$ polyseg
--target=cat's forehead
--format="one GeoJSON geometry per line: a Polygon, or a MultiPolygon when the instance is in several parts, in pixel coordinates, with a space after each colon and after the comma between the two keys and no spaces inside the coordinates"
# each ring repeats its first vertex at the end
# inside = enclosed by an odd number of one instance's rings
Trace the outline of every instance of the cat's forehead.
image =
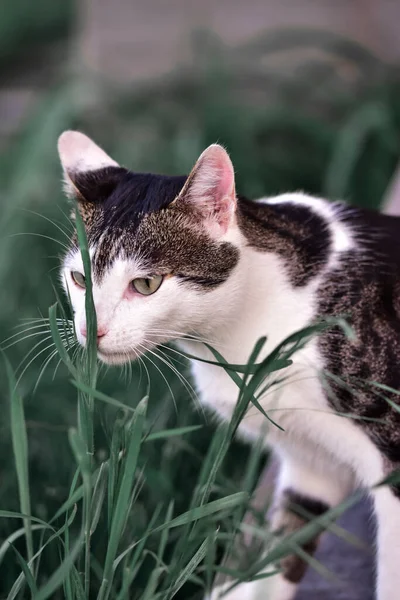
{"type": "Polygon", "coordinates": [[[142,271],[151,274],[170,274],[186,277],[194,282],[201,282],[210,288],[226,280],[232,268],[236,265],[238,258],[238,250],[229,243],[219,243],[210,238],[200,227],[195,225],[185,213],[174,205],[135,216],[131,221],[127,216],[122,222],[118,219],[108,219],[105,211],[102,218],[89,235],[89,244],[92,250],[92,268],[95,281],[100,284],[107,273],[111,272],[120,259],[132,264],[140,265],[142,271]]]}
{"type": "MultiPolygon", "coordinates": [[[[118,257],[133,259],[139,258],[144,263],[154,262],[156,248],[163,254],[163,247],[170,245],[173,238],[177,237],[176,222],[180,218],[176,211],[165,210],[179,194],[187,177],[174,177],[141,173],[133,173],[124,169],[109,169],[111,177],[118,173],[118,183],[107,197],[100,202],[93,198],[88,211],[89,215],[86,220],[86,225],[89,243],[92,251],[94,275],[99,281],[118,257]]],[[[104,169],[100,178],[105,179],[104,169]]]]}
{"type": "Polygon", "coordinates": [[[95,226],[96,230],[89,235],[89,244],[93,251],[92,262],[94,277],[99,281],[103,278],[106,272],[111,269],[116,261],[120,259],[139,263],[150,272],[168,272],[172,269],[179,268],[189,254],[193,256],[196,249],[209,247],[208,241],[198,232],[191,228],[183,216],[172,207],[145,214],[134,215],[131,219],[126,215],[123,221],[107,219],[107,213],[104,213],[102,222],[95,226]]]}

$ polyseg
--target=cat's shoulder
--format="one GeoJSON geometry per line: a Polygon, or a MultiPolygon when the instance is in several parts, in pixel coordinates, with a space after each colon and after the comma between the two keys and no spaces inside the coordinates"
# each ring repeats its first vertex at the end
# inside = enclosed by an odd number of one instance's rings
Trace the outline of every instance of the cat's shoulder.
{"type": "Polygon", "coordinates": [[[379,247],[381,251],[391,252],[400,250],[400,217],[383,214],[377,210],[370,209],[354,206],[342,201],[333,201],[299,192],[282,194],[272,197],[264,197],[251,201],[241,200],[247,204],[247,210],[256,213],[260,219],[267,219],[271,211],[278,213],[294,223],[300,224],[306,222],[315,232],[322,227],[330,231],[339,250],[357,249],[362,252],[365,248],[373,249],[379,247]]]}

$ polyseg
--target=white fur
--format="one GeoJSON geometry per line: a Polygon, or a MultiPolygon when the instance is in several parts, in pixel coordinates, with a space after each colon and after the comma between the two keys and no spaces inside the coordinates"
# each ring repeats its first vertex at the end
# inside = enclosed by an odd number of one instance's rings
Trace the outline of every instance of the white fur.
{"type": "Polygon", "coordinates": [[[231,600],[293,600],[296,594],[297,586],[287,581],[279,574],[259,580],[240,584],[229,592],[224,594],[228,588],[232,585],[232,581],[213,589],[211,594],[205,600],[222,600],[226,599],[231,600]]]}
{"type": "Polygon", "coordinates": [[[65,131],[60,136],[58,140],[58,150],[64,173],[65,190],[68,195],[73,195],[75,188],[70,178],[71,174],[75,173],[91,171],[106,167],[112,166],[117,167],[119,165],[88,137],[82,133],[77,131],[65,131]]]}
{"type": "Polygon", "coordinates": [[[82,133],[77,131],[66,131],[59,137],[58,144],[58,150],[63,167],[67,170],[82,172],[94,170],[109,166],[118,166],[118,163],[110,157],[96,144],[92,140],[82,133]]]}
{"type": "Polygon", "coordinates": [[[375,505],[378,522],[378,559],[377,580],[378,600],[398,600],[400,593],[400,575],[399,571],[400,559],[400,521],[399,500],[395,498],[390,489],[385,486],[377,488],[374,492],[375,505]]]}
{"type": "MultiPolygon", "coordinates": [[[[241,260],[225,284],[207,293],[180,286],[175,278],[166,279],[156,293],[150,296],[127,296],[126,291],[132,279],[147,275],[139,262],[118,259],[99,285],[94,284],[94,297],[99,325],[107,325],[107,334],[100,340],[99,355],[108,362],[121,362],[143,352],[147,344],[151,346],[194,332],[217,348],[230,363],[246,363],[256,341],[263,335],[267,335],[267,342],[263,351],[264,357],[290,334],[308,325],[317,314],[317,291],[327,273],[339,266],[344,252],[358,246],[355,237],[346,225],[338,219],[338,208],[324,201],[299,194],[289,194],[263,202],[294,202],[308,205],[323,218],[333,240],[333,250],[325,271],[305,286],[295,288],[291,284],[283,262],[276,254],[258,252],[248,247],[234,224],[224,237],[241,248],[241,260]]],[[[297,491],[333,505],[339,502],[357,485],[372,486],[384,477],[385,471],[381,455],[372,442],[351,419],[336,415],[327,401],[318,374],[325,364],[316,343],[312,342],[294,356],[293,365],[286,369],[286,383],[275,386],[260,400],[267,413],[284,428],[283,432],[272,425],[268,427],[267,442],[274,447],[282,462],[278,491],[288,485],[297,491]]],[[[379,523],[378,600],[395,600],[400,586],[400,503],[386,487],[374,492],[379,523]]],[[[224,419],[230,419],[239,391],[223,369],[200,362],[193,362],[193,373],[201,400],[224,419]]],[[[291,600],[296,588],[279,575],[268,581],[243,584],[226,596],[227,600],[256,600],[267,596],[268,586],[276,583],[271,600],[291,600]]],[[[69,270],[82,270],[81,258],[76,254],[67,258],[64,273],[73,303],[78,334],[85,318],[83,291],[72,284],[69,270]]],[[[252,406],[240,425],[240,434],[252,440],[265,430],[265,417],[252,406]]],[[[181,343],[186,350],[200,357],[213,358],[208,351],[197,343],[186,341],[181,343]]]]}

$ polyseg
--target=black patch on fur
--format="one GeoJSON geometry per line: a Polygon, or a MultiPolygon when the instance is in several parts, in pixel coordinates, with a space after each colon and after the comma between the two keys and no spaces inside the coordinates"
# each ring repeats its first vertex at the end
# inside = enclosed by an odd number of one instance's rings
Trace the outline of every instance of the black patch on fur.
{"type": "Polygon", "coordinates": [[[157,212],[171,204],[183,187],[187,176],[171,176],[135,173],[128,171],[112,193],[103,204],[103,209],[107,217],[107,226],[111,228],[121,228],[137,226],[145,215],[157,212]]]}
{"type": "Polygon", "coordinates": [[[304,286],[319,273],[329,258],[330,250],[330,234],[324,219],[316,214],[308,207],[290,203],[270,204],[252,202],[240,197],[238,204],[238,215],[239,225],[245,236],[250,246],[264,252],[272,252],[282,257],[293,285],[298,286],[304,286]]]}
{"type": "Polygon", "coordinates": [[[306,520],[307,518],[304,513],[308,514],[310,519],[320,516],[326,512],[330,508],[328,504],[322,501],[299,493],[292,488],[289,488],[284,491],[285,499],[285,503],[287,510],[296,514],[300,517],[306,520]]]}
{"type": "Polygon", "coordinates": [[[127,173],[126,169],[119,167],[107,167],[99,169],[85,172],[68,173],[79,194],[77,201],[82,201],[96,205],[102,204],[114,191],[122,182],[127,173]]]}
{"type": "MultiPolygon", "coordinates": [[[[278,501],[281,505],[277,507],[278,518],[275,522],[275,526],[285,535],[291,535],[303,527],[308,521],[320,516],[329,509],[329,505],[319,500],[299,493],[292,488],[288,488],[283,491],[282,495],[278,501]]],[[[308,565],[304,558],[298,554],[289,554],[281,559],[280,564],[284,578],[293,583],[298,584],[303,577],[308,565]]],[[[308,555],[312,556],[317,548],[320,533],[319,532],[300,546],[308,555]]]]}
{"type": "Polygon", "coordinates": [[[102,208],[106,212],[109,219],[107,225],[111,227],[124,227],[131,224],[149,213],[155,212],[169,205],[180,192],[187,178],[186,176],[175,176],[157,175],[145,173],[135,173],[121,167],[106,167],[101,169],[76,174],[71,176],[73,182],[84,200],[102,208]]]}

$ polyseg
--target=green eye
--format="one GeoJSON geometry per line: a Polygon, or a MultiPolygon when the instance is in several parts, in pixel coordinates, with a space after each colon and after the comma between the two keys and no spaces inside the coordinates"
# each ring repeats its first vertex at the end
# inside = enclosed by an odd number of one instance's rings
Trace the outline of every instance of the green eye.
{"type": "Polygon", "coordinates": [[[71,276],[74,282],[74,283],[80,287],[84,288],[86,287],[84,275],[77,271],[71,271],[71,276]]]}
{"type": "Polygon", "coordinates": [[[150,295],[157,291],[161,285],[163,280],[163,276],[157,275],[151,278],[138,278],[132,281],[131,284],[135,290],[139,293],[143,295],[150,295]]]}

